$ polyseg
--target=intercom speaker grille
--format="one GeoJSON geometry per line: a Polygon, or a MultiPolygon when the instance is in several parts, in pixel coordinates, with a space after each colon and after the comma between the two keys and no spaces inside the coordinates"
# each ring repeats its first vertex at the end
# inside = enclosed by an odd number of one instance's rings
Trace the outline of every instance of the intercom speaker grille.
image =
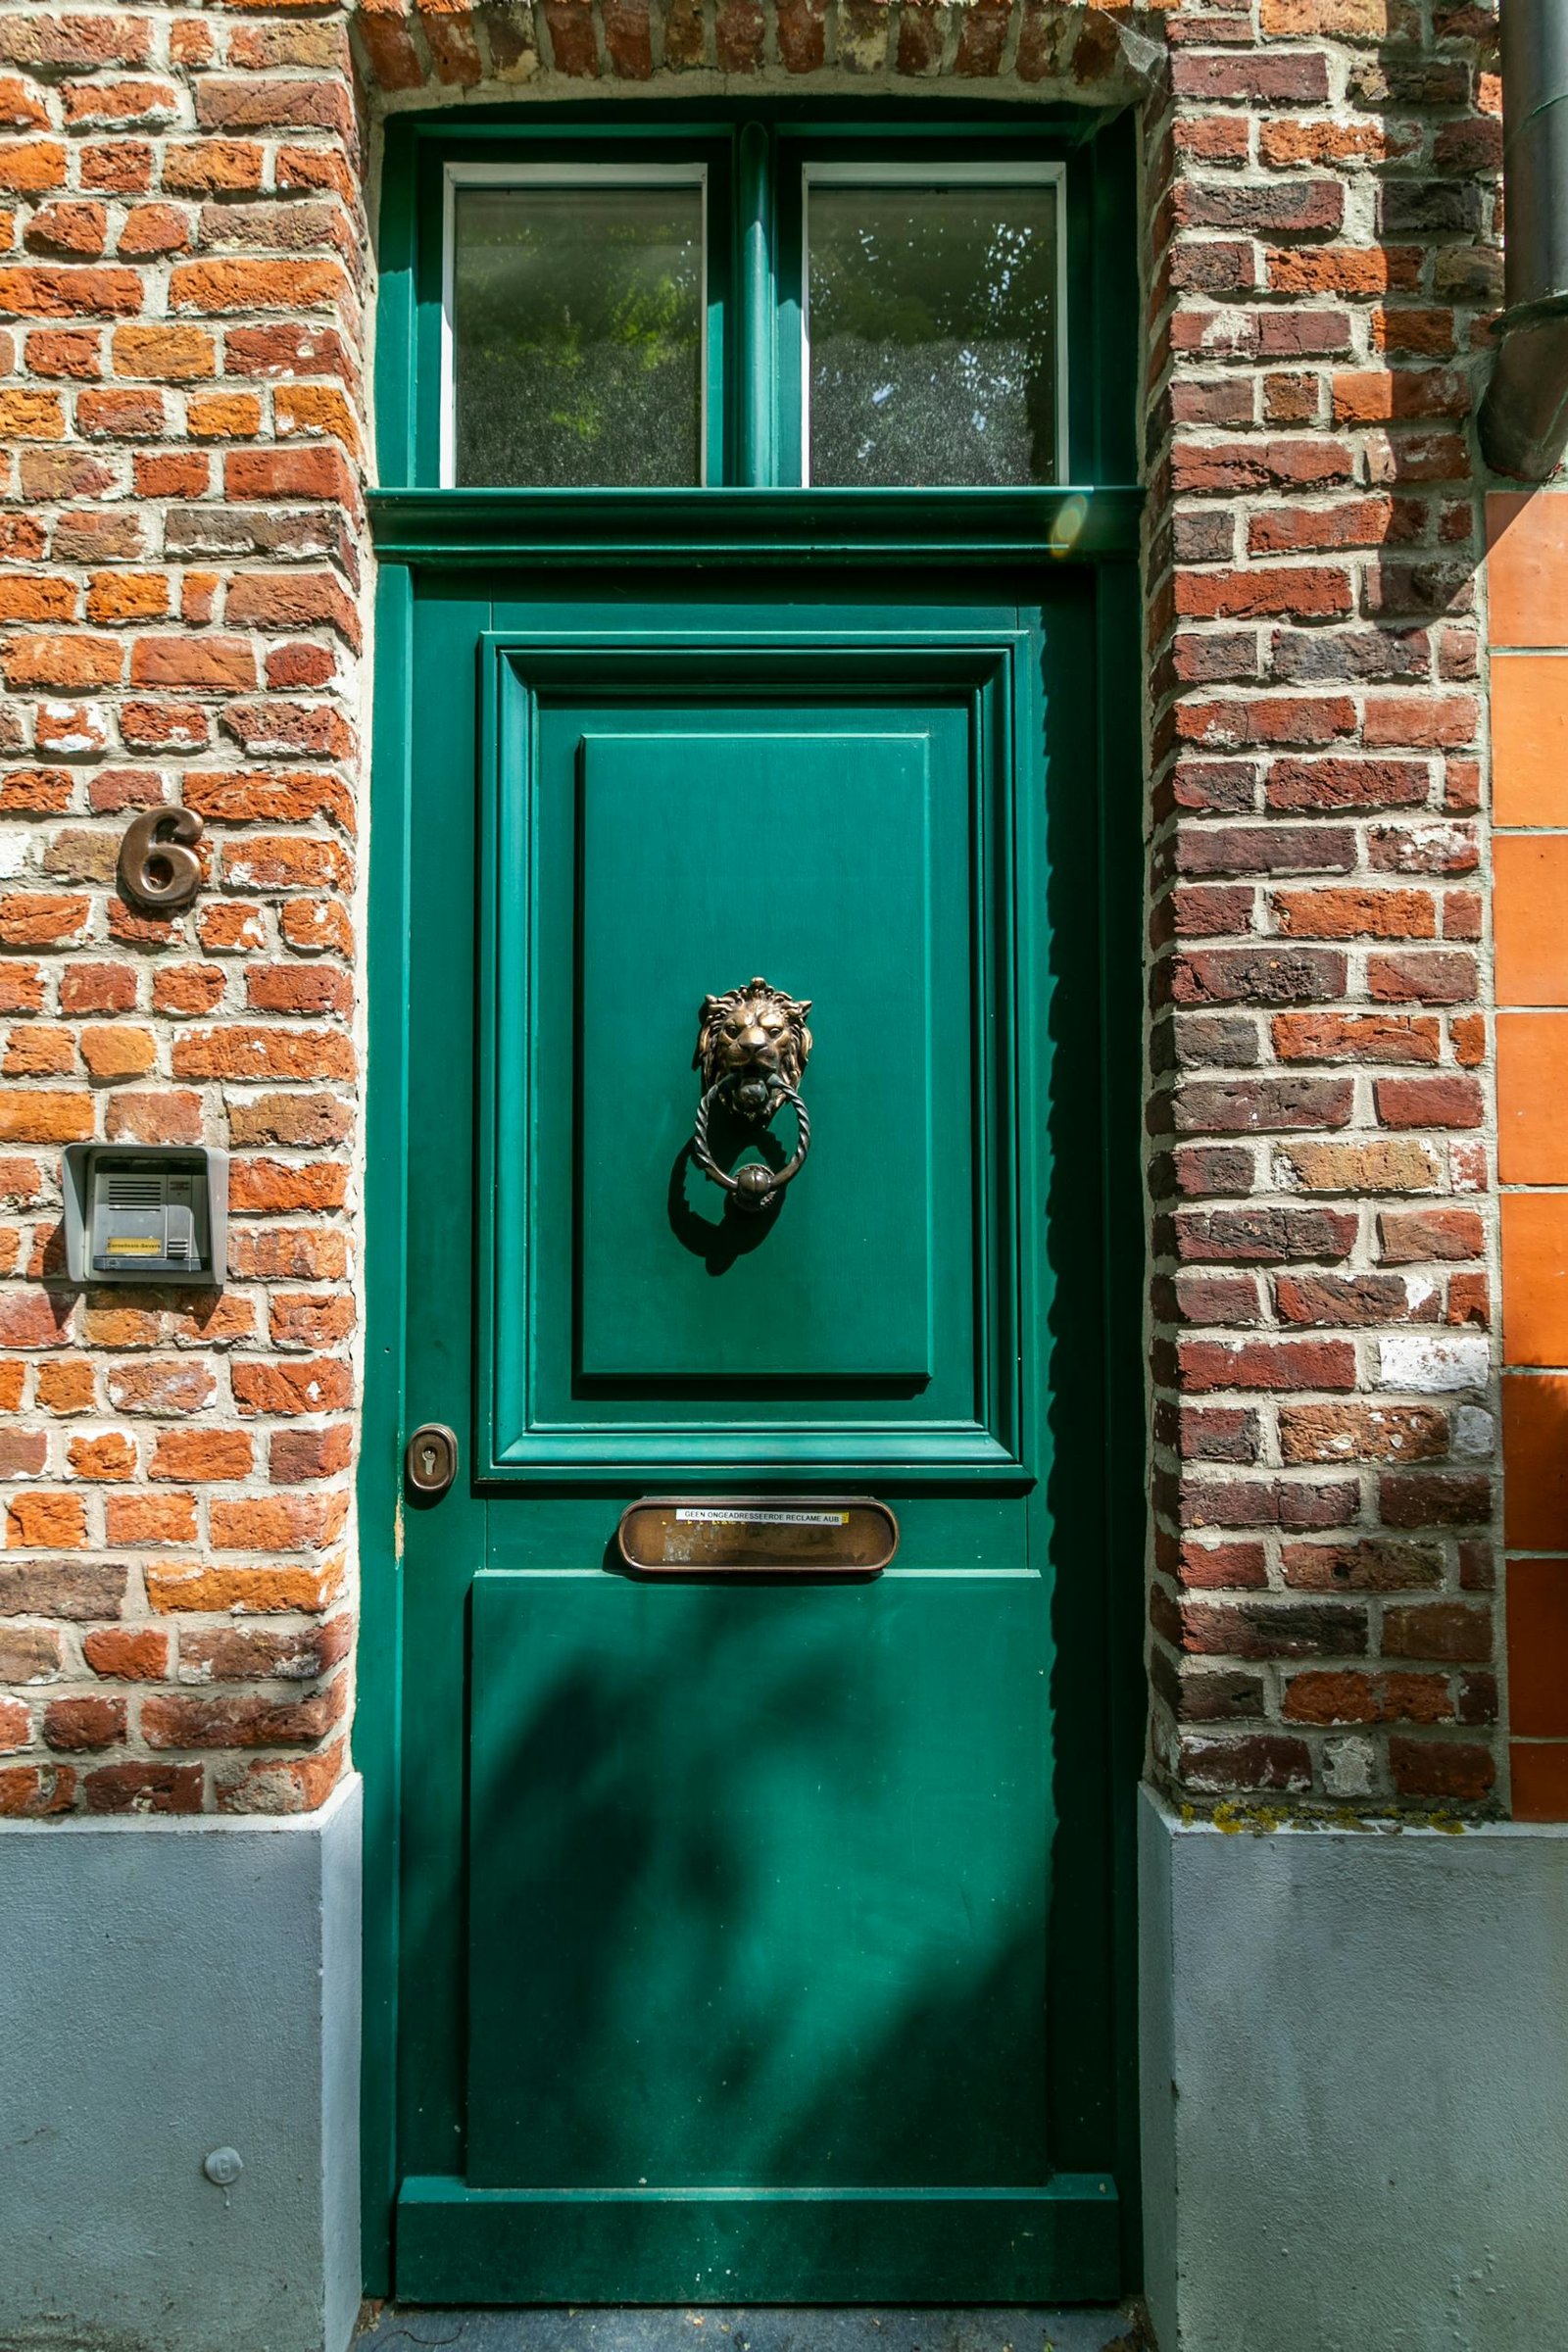
{"type": "Polygon", "coordinates": [[[107,1185],[107,1205],[113,1209],[144,1209],[157,1208],[163,1204],[164,1186],[162,1177],[125,1174],[110,1174],[107,1185]]]}

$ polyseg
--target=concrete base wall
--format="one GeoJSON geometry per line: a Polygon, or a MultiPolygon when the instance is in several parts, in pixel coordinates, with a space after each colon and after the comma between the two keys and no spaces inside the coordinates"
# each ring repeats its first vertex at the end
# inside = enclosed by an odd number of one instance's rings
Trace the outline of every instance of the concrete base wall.
{"type": "Polygon", "coordinates": [[[22,2352],[344,2352],[360,2303],[359,2171],[361,1790],[352,1780],[315,1816],[0,1824],[0,2345],[22,2352]],[[206,2178],[203,2160],[223,2147],[237,2151],[245,2169],[226,2188],[206,2178]]]}
{"type": "Polygon", "coordinates": [[[1145,1790],[1140,1833],[1143,2110],[1147,2293],[1162,2352],[1527,2352],[1568,2340],[1568,1831],[1502,1827],[1445,1834],[1293,1830],[1254,1837],[1178,1821],[1145,1790]]]}

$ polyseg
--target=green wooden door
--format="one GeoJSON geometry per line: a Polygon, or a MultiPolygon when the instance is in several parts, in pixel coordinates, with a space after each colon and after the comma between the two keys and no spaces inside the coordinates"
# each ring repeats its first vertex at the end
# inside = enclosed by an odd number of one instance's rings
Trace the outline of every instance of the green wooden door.
{"type": "Polygon", "coordinates": [[[817,583],[734,569],[722,580],[421,573],[410,609],[405,1430],[433,1419],[459,1432],[462,1474],[437,1503],[405,1495],[396,2291],[416,2301],[1003,2301],[1112,2296],[1122,2285],[1103,1642],[1095,604],[1078,573],[1030,589],[1001,572],[817,583]],[[742,1215],[693,1163],[698,1006],[758,973],[811,1004],[810,1156],[773,1213],[742,1215]],[[900,1550],[879,1577],[632,1576],[614,1548],[620,1510],[641,1494],[876,1494],[899,1514],[900,1550]]]}

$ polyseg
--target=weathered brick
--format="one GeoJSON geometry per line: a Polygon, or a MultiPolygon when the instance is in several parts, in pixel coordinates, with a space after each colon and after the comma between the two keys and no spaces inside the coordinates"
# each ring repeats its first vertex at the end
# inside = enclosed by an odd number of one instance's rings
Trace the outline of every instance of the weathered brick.
{"type": "Polygon", "coordinates": [[[169,1670],[170,1643],[168,1634],[157,1626],[125,1625],[94,1629],[82,1638],[83,1656],[93,1672],[107,1679],[136,1682],[165,1680],[169,1670]]]}
{"type": "Polygon", "coordinates": [[[1282,1338],[1233,1341],[1183,1340],[1178,1350],[1183,1378],[1195,1393],[1231,1389],[1276,1392],[1298,1390],[1349,1390],[1355,1383],[1354,1348],[1343,1341],[1307,1341],[1282,1338]]]}

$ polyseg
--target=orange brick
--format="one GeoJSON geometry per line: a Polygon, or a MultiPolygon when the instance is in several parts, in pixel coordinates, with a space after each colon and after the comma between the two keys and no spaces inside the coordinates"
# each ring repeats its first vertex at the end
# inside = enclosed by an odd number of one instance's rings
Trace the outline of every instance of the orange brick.
{"type": "Polygon", "coordinates": [[[46,389],[0,389],[0,433],[12,440],[62,440],[66,431],[64,403],[59,393],[46,389]]]}
{"type": "Polygon", "coordinates": [[[1568,836],[1498,834],[1494,841],[1494,900],[1496,948],[1496,995],[1499,1005],[1568,1005],[1568,961],[1562,944],[1568,933],[1568,836]]]}
{"type": "Polygon", "coordinates": [[[106,1500],[106,1520],[109,1542],[113,1544],[147,1545],[181,1544],[194,1542],[196,1535],[195,1499],[188,1494],[113,1494],[106,1500]]]}
{"type": "Polygon", "coordinates": [[[11,1031],[0,1066],[10,1076],[37,1076],[71,1074],[74,1069],[75,1042],[73,1030],[42,1023],[22,1024],[11,1031]]]}
{"type": "Polygon", "coordinates": [[[1491,635],[1494,646],[1528,648],[1568,646],[1568,496],[1545,489],[1532,493],[1494,493],[1487,501],[1491,635]]]}
{"type": "Polygon", "coordinates": [[[117,327],[110,343],[116,374],[164,381],[176,381],[213,376],[219,369],[215,337],[207,330],[195,326],[148,324],[117,327]]]}
{"type": "Polygon", "coordinates": [[[72,1472],[85,1480],[123,1482],[135,1476],[136,1458],[134,1446],[122,1433],[112,1432],[95,1435],[74,1436],[69,1443],[67,1456],[72,1472]]]}
{"type": "Polygon", "coordinates": [[[109,1025],[84,1027],[80,1039],[81,1055],[93,1079],[104,1081],[130,1079],[146,1074],[155,1064],[156,1043],[150,1031],[121,1021],[109,1025]]]}
{"type": "Polygon", "coordinates": [[[1549,1552],[1568,1549],[1568,1377],[1516,1371],[1504,1373],[1502,1384],[1502,1420],[1504,1471],[1504,1528],[1506,1543],[1521,1549],[1549,1552]]]}
{"type": "Polygon", "coordinates": [[[88,1542],[85,1506],[81,1497],[74,1494],[22,1490],[13,1494],[7,1508],[5,1540],[7,1547],[51,1550],[82,1549],[88,1542]]]}
{"type": "Polygon", "coordinates": [[[0,1090],[0,1143],[64,1143],[88,1140],[94,1131],[93,1102],[88,1094],[38,1090],[0,1090]]]}
{"type": "Polygon", "coordinates": [[[74,1357],[40,1364],[37,1375],[37,1400],[43,1408],[53,1413],[66,1414],[92,1410],[96,1400],[94,1364],[90,1359],[74,1357]]]}
{"type": "Polygon", "coordinates": [[[1568,1193],[1544,1192],[1503,1194],[1501,1203],[1503,1284],[1503,1340],[1505,1363],[1520,1366],[1568,1367],[1568,1193]]]}
{"type": "Polygon", "coordinates": [[[340,1589],[341,1563],[292,1563],[236,1567],[148,1568],[146,1576],[149,1604],[158,1613],[218,1612],[254,1613],[298,1612],[317,1613],[328,1606],[340,1589]]]}
{"type": "Polygon", "coordinates": [[[99,571],[88,580],[87,616],[100,626],[162,617],[168,610],[169,595],[168,580],[164,574],[123,571],[99,571]]]}
{"type": "Polygon", "coordinates": [[[1498,654],[1492,665],[1494,821],[1503,826],[1568,826],[1568,656],[1498,654]]]}
{"type": "Polygon", "coordinates": [[[210,1507],[212,1542],[220,1549],[244,1551],[317,1549],[334,1540],[341,1531],[349,1501],[345,1495],[274,1494],[238,1499],[214,1499],[210,1507]]]}
{"type": "Polygon", "coordinates": [[[255,394],[229,394],[189,397],[186,406],[187,429],[194,438],[203,439],[255,437],[262,429],[261,402],[255,394]]]}
{"type": "Polygon", "coordinates": [[[165,1431],[158,1439],[148,1473],[154,1479],[200,1483],[247,1477],[253,1466],[252,1441],[245,1432],[195,1428],[165,1431]]]}
{"type": "Polygon", "coordinates": [[[1568,1123],[1559,1112],[1568,1087],[1568,1012],[1509,1012],[1496,1015],[1496,1050],[1499,1177],[1506,1184],[1568,1184],[1568,1123]]]}
{"type": "MultiPolygon", "coordinates": [[[[296,316],[300,311],[331,307],[348,296],[348,280],[335,262],[217,260],[176,265],[171,275],[170,302],[172,311],[215,315],[251,311],[281,311],[296,316]]],[[[21,305],[7,298],[6,279],[24,273],[0,270],[0,306],[16,309],[21,305]]]]}
{"type": "Polygon", "coordinates": [[[349,449],[357,453],[362,443],[358,420],[345,395],[335,385],[280,385],[274,397],[274,419],[279,436],[295,433],[317,433],[341,439],[349,449]]]}

